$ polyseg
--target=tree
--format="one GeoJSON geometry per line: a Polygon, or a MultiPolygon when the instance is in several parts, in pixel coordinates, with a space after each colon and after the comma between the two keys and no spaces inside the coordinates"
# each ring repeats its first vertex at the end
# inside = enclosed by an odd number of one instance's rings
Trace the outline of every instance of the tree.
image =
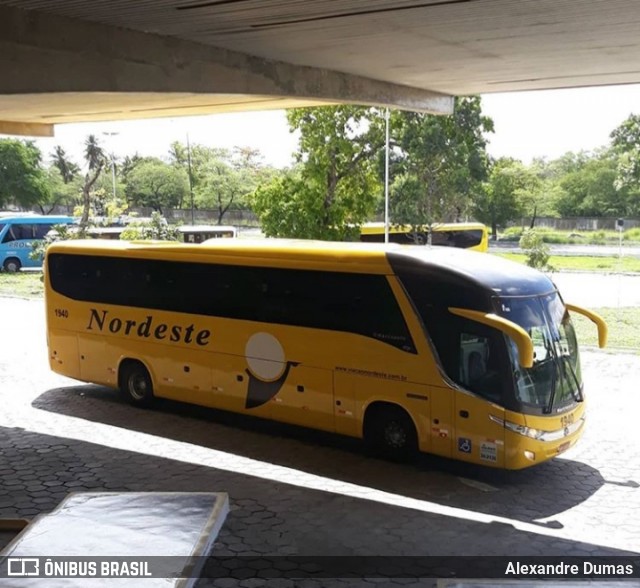
{"type": "Polygon", "coordinates": [[[47,197],[42,199],[38,202],[38,206],[42,214],[50,214],[57,205],[74,203],[81,192],[81,179],[76,177],[68,183],[65,182],[58,167],[52,164],[45,172],[47,187],[47,197]]]}
{"type": "Polygon", "coordinates": [[[507,222],[521,217],[523,212],[523,201],[521,195],[529,188],[531,181],[531,173],[520,161],[509,158],[501,158],[493,162],[488,181],[475,204],[475,215],[480,221],[490,225],[494,239],[497,235],[497,226],[504,226],[507,222]]]}
{"type": "Polygon", "coordinates": [[[12,139],[0,139],[0,208],[10,203],[14,203],[23,208],[29,208],[48,199],[49,195],[45,174],[41,164],[41,151],[31,142],[24,142],[12,139]]]}
{"type": "Polygon", "coordinates": [[[135,205],[150,207],[154,210],[162,214],[163,208],[177,206],[188,190],[186,174],[181,170],[158,159],[148,158],[136,164],[127,176],[127,183],[125,191],[128,200],[135,205]]]}
{"type": "Polygon", "coordinates": [[[78,176],[80,169],[75,163],[68,159],[66,153],[62,147],[58,145],[55,147],[54,152],[51,156],[53,165],[58,169],[64,183],[68,184],[74,180],[78,176]]]}
{"type": "Polygon", "coordinates": [[[375,167],[376,154],[384,143],[380,116],[376,109],[345,105],[345,106],[296,109],[288,111],[287,116],[291,130],[300,132],[299,146],[296,155],[298,163],[296,170],[274,178],[271,182],[259,188],[251,199],[253,210],[259,216],[263,230],[269,236],[333,239],[357,238],[359,226],[368,219],[375,209],[376,196],[381,190],[375,167]]]}
{"type": "Polygon", "coordinates": [[[553,267],[549,264],[550,254],[550,249],[543,241],[542,236],[537,233],[534,229],[528,229],[523,234],[519,241],[519,245],[526,255],[526,262],[528,266],[542,270],[555,271],[553,267]]]}
{"type": "Polygon", "coordinates": [[[87,166],[87,170],[82,188],[82,213],[80,223],[80,232],[83,233],[89,225],[89,219],[91,211],[91,206],[92,188],[100,176],[107,162],[107,158],[95,135],[89,135],[85,142],[85,159],[87,166]]]}
{"type": "Polygon", "coordinates": [[[632,114],[618,127],[611,134],[613,151],[617,156],[617,171],[615,185],[617,189],[627,191],[627,214],[640,214],[640,116],[632,114]]]}
{"type": "Polygon", "coordinates": [[[630,193],[633,189],[633,185],[617,181],[618,177],[619,162],[614,152],[608,151],[603,151],[590,158],[583,161],[582,164],[560,178],[558,183],[560,190],[556,204],[557,211],[564,216],[577,216],[581,215],[596,216],[614,216],[625,214],[629,207],[630,193]]]}
{"type": "Polygon", "coordinates": [[[153,211],[150,222],[136,221],[132,222],[125,228],[121,234],[120,239],[125,240],[163,240],[174,241],[178,240],[178,231],[176,227],[169,225],[164,217],[159,212],[153,211]]]}
{"type": "Polygon", "coordinates": [[[217,212],[217,223],[222,224],[223,218],[232,206],[240,201],[244,201],[245,197],[252,192],[255,187],[249,176],[242,168],[238,169],[222,159],[214,159],[209,161],[205,170],[201,172],[196,193],[196,202],[199,207],[214,208],[217,212]]]}
{"type": "Polygon", "coordinates": [[[396,175],[393,181],[391,193],[392,218],[396,223],[418,226],[428,226],[437,221],[456,220],[470,212],[472,202],[482,191],[482,181],[487,177],[488,159],[484,134],[493,131],[493,123],[491,119],[482,115],[480,97],[456,97],[452,116],[440,116],[400,111],[393,113],[390,122],[395,145],[400,155],[396,159],[396,175]]]}

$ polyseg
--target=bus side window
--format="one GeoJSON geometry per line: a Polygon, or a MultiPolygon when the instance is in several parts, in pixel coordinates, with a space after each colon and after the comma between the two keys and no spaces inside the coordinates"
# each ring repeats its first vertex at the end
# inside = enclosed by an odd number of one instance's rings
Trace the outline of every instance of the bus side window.
{"type": "Polygon", "coordinates": [[[502,394],[502,384],[494,346],[494,337],[462,332],[459,337],[459,383],[467,389],[479,395],[492,401],[500,401],[502,394]]]}
{"type": "Polygon", "coordinates": [[[33,225],[22,224],[18,223],[14,223],[8,227],[8,230],[1,242],[5,243],[25,239],[29,239],[33,238],[33,225]]]}
{"type": "Polygon", "coordinates": [[[33,226],[34,228],[34,237],[37,239],[44,239],[49,232],[52,228],[53,224],[37,224],[33,226]]]}

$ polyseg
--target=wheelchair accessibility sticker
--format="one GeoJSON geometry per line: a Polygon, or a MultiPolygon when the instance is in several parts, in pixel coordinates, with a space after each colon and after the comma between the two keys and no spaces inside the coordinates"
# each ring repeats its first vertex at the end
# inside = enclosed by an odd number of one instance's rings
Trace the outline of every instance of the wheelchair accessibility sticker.
{"type": "Polygon", "coordinates": [[[469,454],[472,450],[472,443],[470,439],[466,438],[458,438],[458,451],[469,454]]]}

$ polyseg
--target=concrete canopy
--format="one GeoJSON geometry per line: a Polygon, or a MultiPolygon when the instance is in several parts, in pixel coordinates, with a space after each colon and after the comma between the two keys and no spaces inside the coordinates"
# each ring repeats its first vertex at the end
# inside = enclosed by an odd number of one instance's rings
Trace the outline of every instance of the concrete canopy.
{"type": "Polygon", "coordinates": [[[640,82],[640,7],[637,0],[359,0],[69,0],[0,0],[0,132],[47,134],[54,123],[139,118],[349,102],[442,113],[450,112],[453,95],[640,82]]]}

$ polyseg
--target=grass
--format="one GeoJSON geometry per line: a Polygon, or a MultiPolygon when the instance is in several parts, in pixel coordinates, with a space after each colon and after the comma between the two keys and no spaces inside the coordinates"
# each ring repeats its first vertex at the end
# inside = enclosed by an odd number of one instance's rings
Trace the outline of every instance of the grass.
{"type": "Polygon", "coordinates": [[[43,284],[41,280],[43,274],[39,271],[22,271],[15,273],[0,272],[0,297],[40,298],[43,296],[43,284]]]}
{"type": "MultiPolygon", "coordinates": [[[[551,256],[550,263],[555,269],[560,271],[571,270],[576,270],[588,272],[617,272],[640,273],[640,258],[625,257],[619,258],[615,256],[600,257],[592,256],[551,256]]],[[[524,254],[508,253],[497,253],[498,256],[518,262],[525,263],[526,256],[524,254]]]]}
{"type": "MultiPolygon", "coordinates": [[[[608,327],[608,340],[607,349],[626,349],[640,352],[640,308],[605,308],[593,309],[607,321],[608,327]]],[[[580,346],[591,346],[598,347],[597,330],[594,324],[586,318],[572,312],[572,321],[575,327],[580,346]]]]}
{"type": "MultiPolygon", "coordinates": [[[[593,245],[618,244],[621,236],[624,243],[633,244],[640,242],[640,228],[628,229],[622,232],[622,236],[618,231],[611,230],[583,231],[555,230],[546,227],[536,227],[535,230],[542,238],[544,243],[555,244],[586,244],[593,245]]],[[[523,227],[511,227],[504,230],[500,235],[501,240],[514,242],[518,242],[523,233],[523,227]]]]}

